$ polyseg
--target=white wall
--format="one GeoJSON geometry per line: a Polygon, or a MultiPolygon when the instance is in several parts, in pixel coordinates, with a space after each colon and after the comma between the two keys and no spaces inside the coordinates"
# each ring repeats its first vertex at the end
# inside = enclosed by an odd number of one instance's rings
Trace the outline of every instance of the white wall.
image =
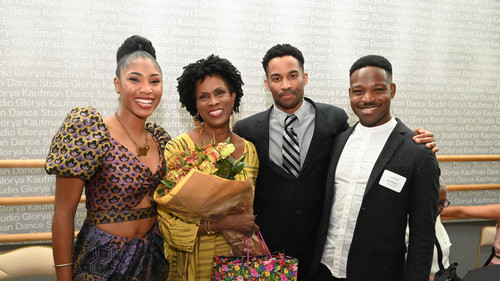
{"type": "MultiPolygon", "coordinates": [[[[358,0],[331,1],[327,0],[278,1],[258,0],[236,1],[117,1],[71,1],[1,0],[0,5],[0,159],[42,159],[46,156],[51,138],[71,107],[93,105],[105,116],[114,113],[118,104],[112,83],[116,65],[114,52],[127,36],[139,34],[149,38],[156,47],[158,60],[163,69],[165,83],[163,100],[152,119],[161,123],[173,137],[192,127],[191,118],[185,110],[180,108],[176,91],[176,80],[185,65],[213,53],[229,59],[242,73],[245,83],[240,118],[262,111],[272,105],[272,98],[263,85],[264,74],[260,61],[268,48],[278,43],[290,43],[303,51],[310,83],[306,86],[306,95],[316,101],[331,103],[346,109],[353,123],[356,119],[348,105],[348,69],[356,59],[367,54],[380,54],[391,60],[398,91],[393,102],[394,115],[402,119],[411,128],[421,126],[434,132],[442,154],[500,154],[500,1],[445,0],[440,1],[358,0]]],[[[54,178],[46,175],[42,169],[0,169],[0,196],[53,195],[54,178]]],[[[0,233],[12,233],[49,231],[52,206],[0,206],[0,233]]],[[[443,178],[449,184],[500,183],[500,168],[497,162],[441,163],[443,178]]],[[[479,204],[499,202],[500,192],[495,191],[449,193],[453,204],[479,204]]],[[[85,214],[80,211],[76,219],[80,224],[85,214]]]]}

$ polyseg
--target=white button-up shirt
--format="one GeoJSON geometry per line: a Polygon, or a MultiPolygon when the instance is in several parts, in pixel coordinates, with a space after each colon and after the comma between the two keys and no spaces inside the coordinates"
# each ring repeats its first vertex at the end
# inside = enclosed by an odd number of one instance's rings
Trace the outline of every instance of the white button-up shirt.
{"type": "Polygon", "coordinates": [[[321,262],[328,267],[333,275],[338,278],[346,278],[347,260],[358,216],[362,203],[367,183],[374,165],[380,154],[387,140],[397,123],[393,117],[389,122],[376,127],[365,127],[360,124],[358,124],[349,138],[340,156],[335,175],[335,187],[334,200],[331,212],[328,234],[321,262]]]}

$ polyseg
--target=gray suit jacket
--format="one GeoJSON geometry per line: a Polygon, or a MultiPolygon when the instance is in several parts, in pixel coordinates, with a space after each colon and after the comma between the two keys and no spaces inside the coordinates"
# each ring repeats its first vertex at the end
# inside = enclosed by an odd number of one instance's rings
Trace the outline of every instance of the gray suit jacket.
{"type": "MultiPolygon", "coordinates": [[[[417,144],[411,139],[415,134],[398,119],[398,123],[391,134],[374,166],[368,181],[359,215],[357,219],[352,242],[348,256],[347,269],[347,277],[348,281],[381,280],[388,281],[413,280],[428,280],[433,253],[435,225],[439,195],[439,182],[440,170],[435,155],[423,144],[417,144]],[[386,169],[406,178],[406,182],[399,193],[389,189],[379,184],[381,176],[386,169]],[[408,219],[410,227],[410,238],[407,261],[405,265],[405,231],[408,219]]],[[[318,235],[318,241],[313,260],[313,271],[319,265],[323,252],[328,230],[331,210],[335,192],[335,173],[339,158],[348,139],[355,127],[353,127],[337,137],[335,141],[328,175],[323,212],[318,235]]]]}

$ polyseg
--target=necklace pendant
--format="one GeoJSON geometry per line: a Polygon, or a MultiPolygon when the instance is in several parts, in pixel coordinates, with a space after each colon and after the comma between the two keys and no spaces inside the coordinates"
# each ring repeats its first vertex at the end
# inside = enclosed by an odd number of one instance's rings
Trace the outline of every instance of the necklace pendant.
{"type": "Polygon", "coordinates": [[[149,146],[147,145],[143,147],[138,146],[138,152],[137,156],[141,156],[145,155],[143,156],[147,155],[149,148],[149,146]]]}

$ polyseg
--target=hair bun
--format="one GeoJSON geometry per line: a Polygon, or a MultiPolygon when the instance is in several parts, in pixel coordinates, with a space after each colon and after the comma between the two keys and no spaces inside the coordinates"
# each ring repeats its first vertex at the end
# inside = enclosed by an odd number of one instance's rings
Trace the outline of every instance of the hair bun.
{"type": "Polygon", "coordinates": [[[150,54],[153,58],[157,59],[156,58],[155,50],[150,40],[144,37],[137,35],[133,35],[126,39],[123,43],[118,49],[116,57],[117,63],[125,56],[136,51],[144,51],[150,54]]]}

